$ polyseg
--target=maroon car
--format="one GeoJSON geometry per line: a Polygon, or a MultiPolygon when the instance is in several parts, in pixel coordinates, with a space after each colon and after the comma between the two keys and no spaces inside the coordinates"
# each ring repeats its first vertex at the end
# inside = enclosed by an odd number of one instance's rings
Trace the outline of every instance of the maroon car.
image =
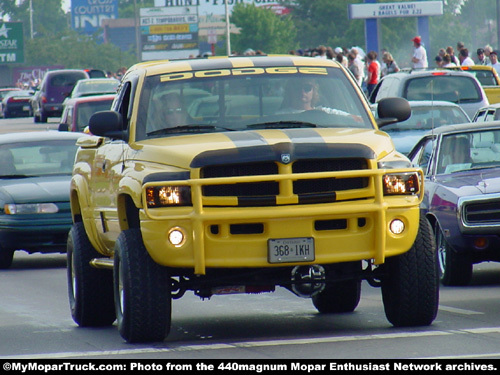
{"type": "Polygon", "coordinates": [[[429,220],[434,228],[439,261],[441,280],[444,285],[467,285],[471,280],[474,264],[486,261],[500,261],[500,121],[485,123],[450,125],[440,127],[424,136],[409,153],[409,157],[415,165],[422,167],[425,173],[425,195],[420,210],[429,220]]]}

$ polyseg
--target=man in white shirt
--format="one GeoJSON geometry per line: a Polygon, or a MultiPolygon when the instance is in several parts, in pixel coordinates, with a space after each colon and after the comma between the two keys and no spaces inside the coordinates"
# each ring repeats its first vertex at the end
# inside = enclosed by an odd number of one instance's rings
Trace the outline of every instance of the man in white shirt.
{"type": "Polygon", "coordinates": [[[498,61],[497,51],[493,51],[491,52],[489,57],[491,62],[491,66],[500,74],[500,64],[498,61]]]}
{"type": "Polygon", "coordinates": [[[413,67],[415,69],[423,69],[428,68],[428,63],[426,50],[425,49],[421,43],[421,36],[417,36],[412,39],[414,46],[414,51],[412,59],[413,67]]]}
{"type": "Polygon", "coordinates": [[[461,67],[462,66],[468,66],[475,65],[475,63],[472,58],[469,57],[469,53],[467,48],[463,47],[459,52],[459,58],[461,67]]]}

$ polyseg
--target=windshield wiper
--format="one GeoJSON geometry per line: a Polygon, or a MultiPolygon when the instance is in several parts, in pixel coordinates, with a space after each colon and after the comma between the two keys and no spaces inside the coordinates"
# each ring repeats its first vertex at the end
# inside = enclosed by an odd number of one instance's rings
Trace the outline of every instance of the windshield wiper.
{"type": "Polygon", "coordinates": [[[300,121],[276,121],[274,122],[269,122],[253,124],[247,126],[247,128],[251,128],[251,129],[255,128],[274,129],[297,128],[314,128],[318,126],[313,123],[306,122],[300,121]]]}
{"type": "Polygon", "coordinates": [[[157,130],[147,133],[148,136],[155,135],[165,134],[186,133],[200,133],[217,130],[234,131],[234,129],[227,128],[211,125],[180,125],[182,126],[169,127],[157,130]]]}

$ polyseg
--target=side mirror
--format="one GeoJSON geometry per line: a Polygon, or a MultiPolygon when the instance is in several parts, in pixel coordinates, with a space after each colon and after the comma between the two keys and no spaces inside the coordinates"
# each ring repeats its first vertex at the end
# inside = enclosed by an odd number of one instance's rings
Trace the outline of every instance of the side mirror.
{"type": "Polygon", "coordinates": [[[89,131],[94,135],[116,139],[127,140],[127,135],[125,130],[124,132],[124,124],[122,116],[119,112],[108,110],[94,113],[91,117],[89,121],[89,131]]]}
{"type": "Polygon", "coordinates": [[[378,118],[377,123],[380,128],[386,125],[407,120],[411,115],[411,108],[409,103],[406,99],[398,97],[392,97],[381,99],[378,103],[377,108],[378,118]]]}

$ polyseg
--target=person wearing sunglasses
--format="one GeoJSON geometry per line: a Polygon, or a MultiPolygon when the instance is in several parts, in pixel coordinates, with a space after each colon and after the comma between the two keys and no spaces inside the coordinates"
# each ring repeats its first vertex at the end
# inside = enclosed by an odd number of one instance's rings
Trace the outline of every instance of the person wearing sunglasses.
{"type": "Polygon", "coordinates": [[[164,108],[164,116],[165,122],[167,126],[172,127],[188,124],[188,114],[183,106],[181,98],[178,93],[170,93],[165,95],[161,98],[164,108]]]}
{"type": "Polygon", "coordinates": [[[299,112],[316,109],[316,104],[319,98],[317,83],[315,81],[308,79],[302,79],[298,80],[290,80],[286,85],[284,98],[281,106],[280,113],[290,113],[299,112]]]}

